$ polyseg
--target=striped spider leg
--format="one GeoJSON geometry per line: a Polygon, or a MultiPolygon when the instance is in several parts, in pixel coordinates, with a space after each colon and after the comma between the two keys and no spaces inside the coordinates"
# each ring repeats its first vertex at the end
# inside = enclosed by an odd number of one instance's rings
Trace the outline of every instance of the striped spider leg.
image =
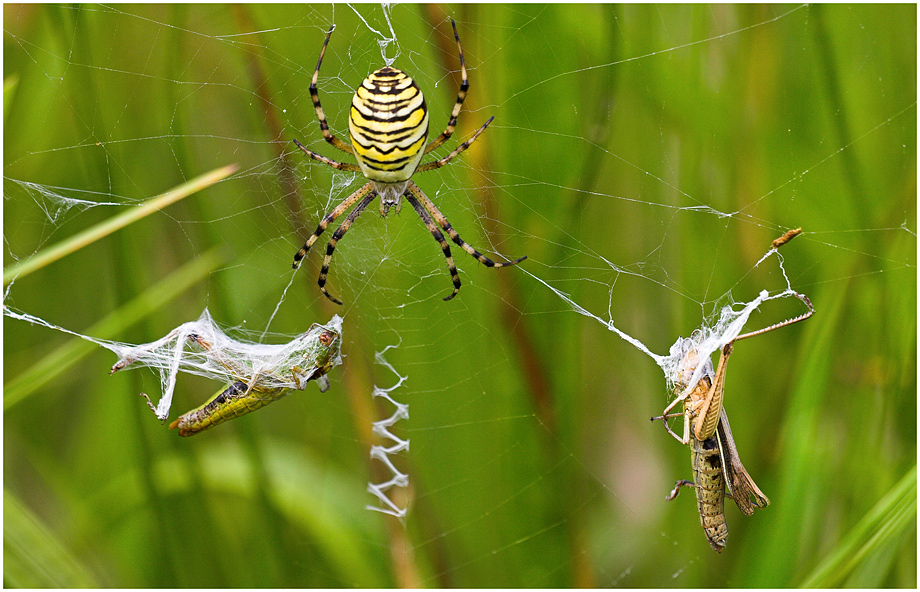
{"type": "Polygon", "coordinates": [[[468,148],[485,130],[494,118],[489,118],[472,136],[443,158],[420,164],[423,157],[452,137],[469,85],[462,48],[456,26],[452,20],[453,31],[459,54],[462,82],[446,128],[433,140],[426,144],[429,128],[429,114],[423,95],[415,81],[399,69],[388,66],[371,73],[361,84],[353,97],[349,116],[350,146],[331,133],[319,98],[317,85],[320,67],[334,27],[327,33],[310,86],[311,97],[324,139],[335,147],[354,156],[359,164],[342,163],[325,157],[308,149],[295,139],[295,144],[311,158],[338,170],[361,173],[369,181],[329,212],[294,257],[292,267],[296,269],[320,235],[350,208],[354,208],[328,242],[318,281],[321,292],[336,305],[343,303],[330,294],[325,287],[332,257],[337,244],[358,217],[376,197],[380,196],[380,214],[385,217],[392,207],[399,213],[403,197],[410,203],[439,244],[446,259],[454,287],[453,292],[443,300],[450,300],[458,293],[461,283],[447,242],[438,226],[461,248],[488,267],[508,267],[523,261],[527,256],[511,261],[496,262],[486,257],[462,240],[446,218],[411,180],[414,174],[442,167],[468,148]]]}

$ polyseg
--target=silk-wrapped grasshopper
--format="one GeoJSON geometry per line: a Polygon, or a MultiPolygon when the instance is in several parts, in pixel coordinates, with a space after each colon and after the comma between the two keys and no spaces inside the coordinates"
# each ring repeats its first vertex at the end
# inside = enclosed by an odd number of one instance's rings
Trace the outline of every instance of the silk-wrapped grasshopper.
{"type": "MultiPolygon", "coordinates": [[[[326,373],[340,361],[341,331],[341,319],[335,317],[326,327],[315,323],[307,331],[288,344],[270,345],[243,343],[231,340],[222,333],[215,333],[210,339],[199,332],[179,331],[174,339],[192,344],[199,351],[188,354],[201,360],[195,364],[188,361],[186,370],[210,375],[214,372],[202,371],[202,367],[223,368],[222,376],[229,376],[234,381],[199,407],[184,414],[170,424],[170,429],[178,428],[180,436],[190,436],[229,420],[245,415],[282,398],[292,390],[304,390],[310,380],[315,380],[323,393],[330,387],[326,373]]],[[[136,361],[141,356],[127,355],[112,367],[112,374],[136,361]]],[[[150,408],[162,418],[166,417],[169,407],[161,416],[146,394],[142,393],[150,408]]]]}
{"type": "Polygon", "coordinates": [[[805,320],[815,313],[814,309],[806,296],[795,293],[796,297],[806,304],[808,312],[769,327],[735,337],[722,347],[717,369],[713,372],[711,360],[707,358],[701,362],[696,347],[699,340],[693,338],[680,340],[680,360],[675,389],[676,398],[657,419],[662,419],[666,430],[684,445],[690,445],[694,481],[680,480],[666,500],[674,499],[682,486],[695,486],[701,523],[710,545],[719,553],[724,548],[728,533],[724,510],[724,499],[727,492],[744,514],[751,515],[755,509],[769,506],[769,499],[761,492],[740,461],[723,403],[726,366],[735,342],[805,320]],[[680,416],[684,418],[683,438],[675,434],[667,424],[667,419],[680,416]],[[668,413],[680,402],[684,402],[684,413],[672,414],[668,413]],[[701,375],[696,383],[690,387],[694,374],[701,375]]]}

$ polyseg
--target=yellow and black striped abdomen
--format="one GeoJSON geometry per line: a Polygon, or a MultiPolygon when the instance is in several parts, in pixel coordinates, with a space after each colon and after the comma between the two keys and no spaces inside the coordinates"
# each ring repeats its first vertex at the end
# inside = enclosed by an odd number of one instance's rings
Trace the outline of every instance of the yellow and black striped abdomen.
{"type": "Polygon", "coordinates": [[[396,68],[385,67],[370,74],[358,88],[353,98],[349,121],[351,140],[361,170],[368,179],[386,183],[396,183],[409,180],[418,166],[423,155],[428,132],[428,111],[422,92],[412,78],[396,68]]]}

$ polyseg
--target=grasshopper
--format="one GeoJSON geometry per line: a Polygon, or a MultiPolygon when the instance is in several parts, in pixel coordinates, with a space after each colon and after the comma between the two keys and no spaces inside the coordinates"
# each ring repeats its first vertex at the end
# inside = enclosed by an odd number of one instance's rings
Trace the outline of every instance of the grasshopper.
{"type": "Polygon", "coordinates": [[[815,310],[806,295],[794,293],[809,308],[806,313],[768,327],[736,337],[722,347],[717,368],[713,372],[711,360],[704,359],[700,380],[687,392],[693,375],[701,362],[693,338],[680,340],[681,358],[675,390],[676,398],[664,411],[662,415],[651,419],[661,419],[667,431],[684,445],[690,445],[694,481],[679,480],[666,500],[674,500],[682,486],[695,487],[701,523],[708,541],[715,551],[721,552],[725,545],[728,533],[724,510],[724,499],[727,492],[744,514],[751,515],[755,509],[769,506],[769,500],[759,489],[745,469],[738,454],[723,403],[726,367],[735,342],[805,320],[814,314],[815,310]],[[685,419],[683,438],[673,432],[667,423],[667,419],[681,416],[685,419]],[[669,413],[679,402],[683,402],[684,412],[675,414],[669,413]]]}
{"type": "MultiPolygon", "coordinates": [[[[186,339],[201,349],[204,354],[228,370],[235,382],[220,391],[199,407],[184,414],[170,424],[170,429],[178,428],[180,437],[191,436],[231,419],[239,417],[261,408],[285,396],[293,389],[304,390],[310,380],[315,380],[323,393],[329,388],[328,371],[340,361],[341,334],[327,326],[313,324],[306,333],[297,338],[298,343],[293,366],[287,367],[253,369],[252,362],[239,357],[244,348],[237,352],[214,347],[206,338],[196,332],[187,334],[186,339]]],[[[111,373],[121,370],[135,361],[133,357],[125,357],[113,366],[111,373]]],[[[145,393],[141,393],[150,408],[156,413],[156,408],[145,393]]]]}

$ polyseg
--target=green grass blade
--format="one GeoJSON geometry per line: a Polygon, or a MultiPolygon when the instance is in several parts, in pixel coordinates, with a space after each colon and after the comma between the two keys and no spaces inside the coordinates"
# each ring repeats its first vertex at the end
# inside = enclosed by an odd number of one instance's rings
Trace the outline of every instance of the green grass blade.
{"type": "MultiPolygon", "coordinates": [[[[875,553],[884,552],[891,543],[897,543],[908,529],[916,529],[917,473],[916,464],[857,524],[830,555],[812,573],[801,585],[807,588],[827,588],[839,586],[867,560],[875,553]]],[[[886,574],[875,574],[880,578],[886,574]]]]}
{"type": "Polygon", "coordinates": [[[4,489],[3,531],[4,535],[4,586],[23,588],[89,588],[98,586],[90,571],[68,551],[65,544],[11,492],[4,489]]]}
{"type": "MultiPolygon", "coordinates": [[[[149,289],[86,330],[89,336],[104,339],[110,339],[126,328],[132,325],[194,285],[224,261],[216,249],[212,249],[174,272],[149,289]]],[[[4,388],[4,411],[6,411],[42,386],[48,383],[74,365],[98,346],[90,342],[76,338],[41,358],[38,362],[9,382],[4,388]]]]}
{"type": "MultiPolygon", "coordinates": [[[[266,488],[285,523],[296,531],[313,552],[322,555],[332,569],[340,585],[361,588],[377,588],[393,585],[382,566],[386,559],[386,549],[381,534],[382,515],[362,509],[367,500],[365,484],[359,476],[343,472],[298,446],[269,438],[264,443],[266,450],[266,488]]],[[[244,451],[236,441],[200,442],[194,453],[198,456],[197,463],[181,455],[164,453],[155,459],[154,478],[159,494],[174,500],[192,491],[193,471],[200,470],[201,497],[225,500],[239,500],[240,508],[260,505],[255,480],[257,476],[244,451]]],[[[134,469],[124,473],[90,500],[92,506],[105,508],[112,516],[123,517],[141,514],[149,500],[134,469]]],[[[263,552],[279,554],[285,550],[232,548],[223,551],[238,565],[263,552]]],[[[233,518],[235,502],[220,507],[217,522],[233,518]]],[[[117,530],[130,527],[120,519],[106,527],[117,530]]],[[[201,524],[187,524],[193,531],[201,524]]]]}
{"type": "Polygon", "coordinates": [[[3,95],[3,109],[4,121],[5,121],[9,112],[18,84],[20,78],[16,75],[6,76],[4,80],[3,95]]]}
{"type": "Polygon", "coordinates": [[[129,208],[124,212],[83,231],[4,270],[4,286],[15,279],[22,277],[96,241],[150,214],[160,210],[231,175],[237,170],[238,166],[231,164],[206,173],[149,200],[140,206],[129,208]]]}

